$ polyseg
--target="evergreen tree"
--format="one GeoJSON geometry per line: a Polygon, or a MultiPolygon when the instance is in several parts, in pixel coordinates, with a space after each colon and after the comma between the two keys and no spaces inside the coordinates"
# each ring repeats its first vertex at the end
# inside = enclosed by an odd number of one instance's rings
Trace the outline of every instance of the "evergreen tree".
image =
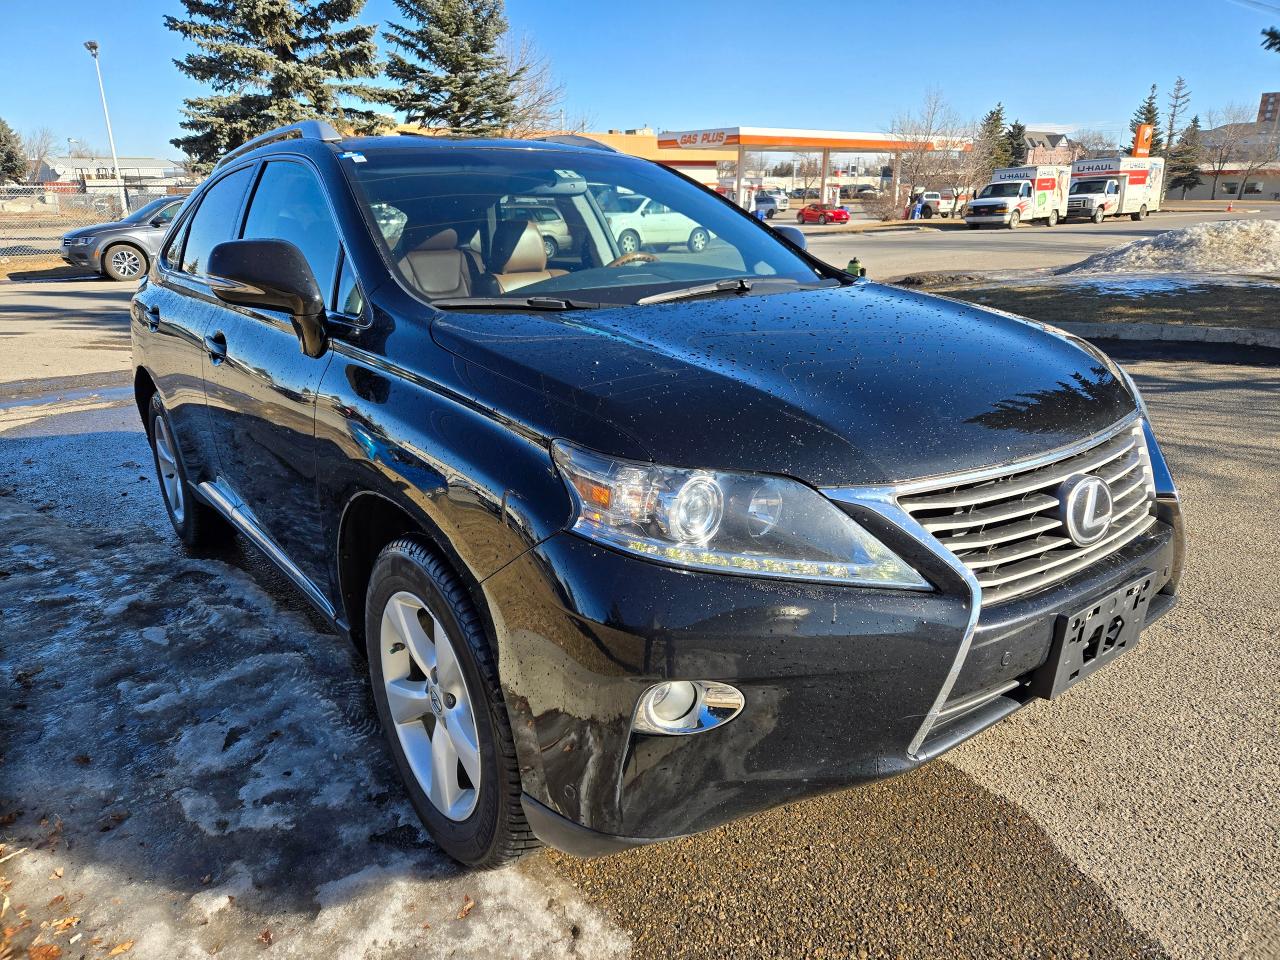
{"type": "Polygon", "coordinates": [[[25,181],[28,173],[28,165],[20,137],[4,120],[0,118],[0,183],[25,181]]]}
{"type": "Polygon", "coordinates": [[[1188,106],[1191,94],[1183,77],[1178,76],[1171,92],[1168,97],[1169,115],[1164,140],[1166,155],[1170,155],[1175,146],[1179,132],[1178,121],[1188,106]]]}
{"type": "Polygon", "coordinates": [[[1020,166],[1025,164],[1027,156],[1026,135],[1025,125],[1015,119],[1008,127],[1004,135],[1009,155],[1009,163],[1013,166],[1020,166]]]}
{"type": "Polygon", "coordinates": [[[1201,128],[1198,116],[1194,116],[1180,135],[1176,144],[1169,152],[1166,176],[1166,190],[1181,189],[1184,199],[1187,191],[1202,183],[1203,179],[1200,172],[1200,164],[1203,160],[1204,150],[1201,138],[1201,128]]]}
{"type": "Polygon", "coordinates": [[[344,108],[339,100],[345,95],[371,100],[372,89],[352,81],[377,76],[375,27],[350,23],[362,10],[365,0],[183,0],[188,16],[184,19],[166,15],[165,26],[194,42],[200,50],[174,62],[183,73],[212,87],[212,95],[186,99],[181,126],[192,133],[170,141],[190,156],[197,168],[206,169],[228,150],[273,128],[307,119],[324,119],[360,133],[376,129],[381,120],[368,110],[344,108]]]}
{"type": "Polygon", "coordinates": [[[1160,121],[1157,97],[1157,87],[1154,83],[1150,89],[1149,94],[1135,111],[1130,123],[1130,132],[1136,136],[1139,125],[1148,124],[1152,126],[1152,137],[1150,151],[1151,156],[1160,155],[1164,144],[1164,136],[1160,128],[1160,121]]]}
{"type": "Polygon", "coordinates": [[[1264,48],[1273,51],[1280,52],[1280,28],[1271,27],[1262,31],[1263,43],[1264,48]]]}
{"type": "Polygon", "coordinates": [[[986,168],[987,176],[994,169],[1011,166],[1011,158],[1008,144],[1004,136],[1005,124],[1005,117],[1002,103],[998,103],[983,118],[980,124],[974,149],[981,151],[987,158],[986,168]]]}
{"type": "Polygon", "coordinates": [[[404,113],[407,121],[456,133],[492,136],[507,127],[515,114],[515,84],[520,72],[511,72],[505,58],[495,51],[507,29],[502,0],[394,0],[406,22],[389,24],[383,32],[388,42],[404,53],[389,53],[386,74],[397,85],[380,99],[404,113]]]}

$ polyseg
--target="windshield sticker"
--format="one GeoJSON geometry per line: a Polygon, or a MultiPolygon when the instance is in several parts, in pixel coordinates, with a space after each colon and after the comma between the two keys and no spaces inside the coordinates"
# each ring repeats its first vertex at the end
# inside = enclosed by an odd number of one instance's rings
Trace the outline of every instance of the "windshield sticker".
{"type": "Polygon", "coordinates": [[[345,151],[338,156],[343,159],[349,159],[353,162],[358,163],[362,163],[366,162],[366,158],[362,153],[350,151],[345,151]]]}

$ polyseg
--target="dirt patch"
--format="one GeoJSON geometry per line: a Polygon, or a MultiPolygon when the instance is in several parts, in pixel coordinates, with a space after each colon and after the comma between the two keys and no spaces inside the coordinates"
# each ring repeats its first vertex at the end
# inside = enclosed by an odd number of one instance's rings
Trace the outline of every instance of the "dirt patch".
{"type": "Polygon", "coordinates": [[[1226,284],[1200,283],[1145,290],[1138,296],[1124,296],[1105,286],[1053,284],[1036,285],[930,286],[930,291],[980,305],[1007,311],[1048,323],[1160,323],[1223,327],[1251,327],[1263,329],[1280,329],[1280,284],[1226,284]]]}

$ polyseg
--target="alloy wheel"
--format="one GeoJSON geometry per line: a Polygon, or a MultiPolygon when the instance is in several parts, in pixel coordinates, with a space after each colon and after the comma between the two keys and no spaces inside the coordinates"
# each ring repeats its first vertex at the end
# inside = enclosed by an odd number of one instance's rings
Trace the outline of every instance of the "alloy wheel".
{"type": "Polygon", "coordinates": [[[397,592],[388,600],[381,621],[380,656],[388,708],[400,744],[412,772],[434,807],[450,820],[463,821],[475,810],[480,784],[480,752],[473,702],[451,640],[441,623],[432,616],[421,599],[406,591],[397,592]]]}
{"type": "Polygon", "coordinates": [[[178,524],[183,523],[185,516],[185,503],[182,480],[179,473],[174,444],[167,422],[163,416],[156,416],[153,428],[155,449],[160,480],[165,498],[178,524]]]}
{"type": "Polygon", "coordinates": [[[125,278],[132,278],[138,276],[142,268],[142,261],[138,254],[129,248],[120,248],[113,252],[110,259],[111,266],[116,275],[125,278]]]}

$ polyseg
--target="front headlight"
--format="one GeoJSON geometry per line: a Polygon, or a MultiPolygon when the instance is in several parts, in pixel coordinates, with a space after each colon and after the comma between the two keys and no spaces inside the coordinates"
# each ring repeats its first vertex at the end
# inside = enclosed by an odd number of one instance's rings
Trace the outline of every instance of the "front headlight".
{"type": "Polygon", "coordinates": [[[571,529],[587,538],[636,555],[680,567],[760,577],[929,590],[929,585],[917,572],[830,501],[803,484],[782,477],[675,468],[607,457],[559,440],[553,444],[553,456],[574,497],[576,510],[571,529]]]}
{"type": "Polygon", "coordinates": [[[73,246],[85,246],[92,242],[93,237],[78,237],[77,238],[73,238],[68,242],[73,246]]]}

